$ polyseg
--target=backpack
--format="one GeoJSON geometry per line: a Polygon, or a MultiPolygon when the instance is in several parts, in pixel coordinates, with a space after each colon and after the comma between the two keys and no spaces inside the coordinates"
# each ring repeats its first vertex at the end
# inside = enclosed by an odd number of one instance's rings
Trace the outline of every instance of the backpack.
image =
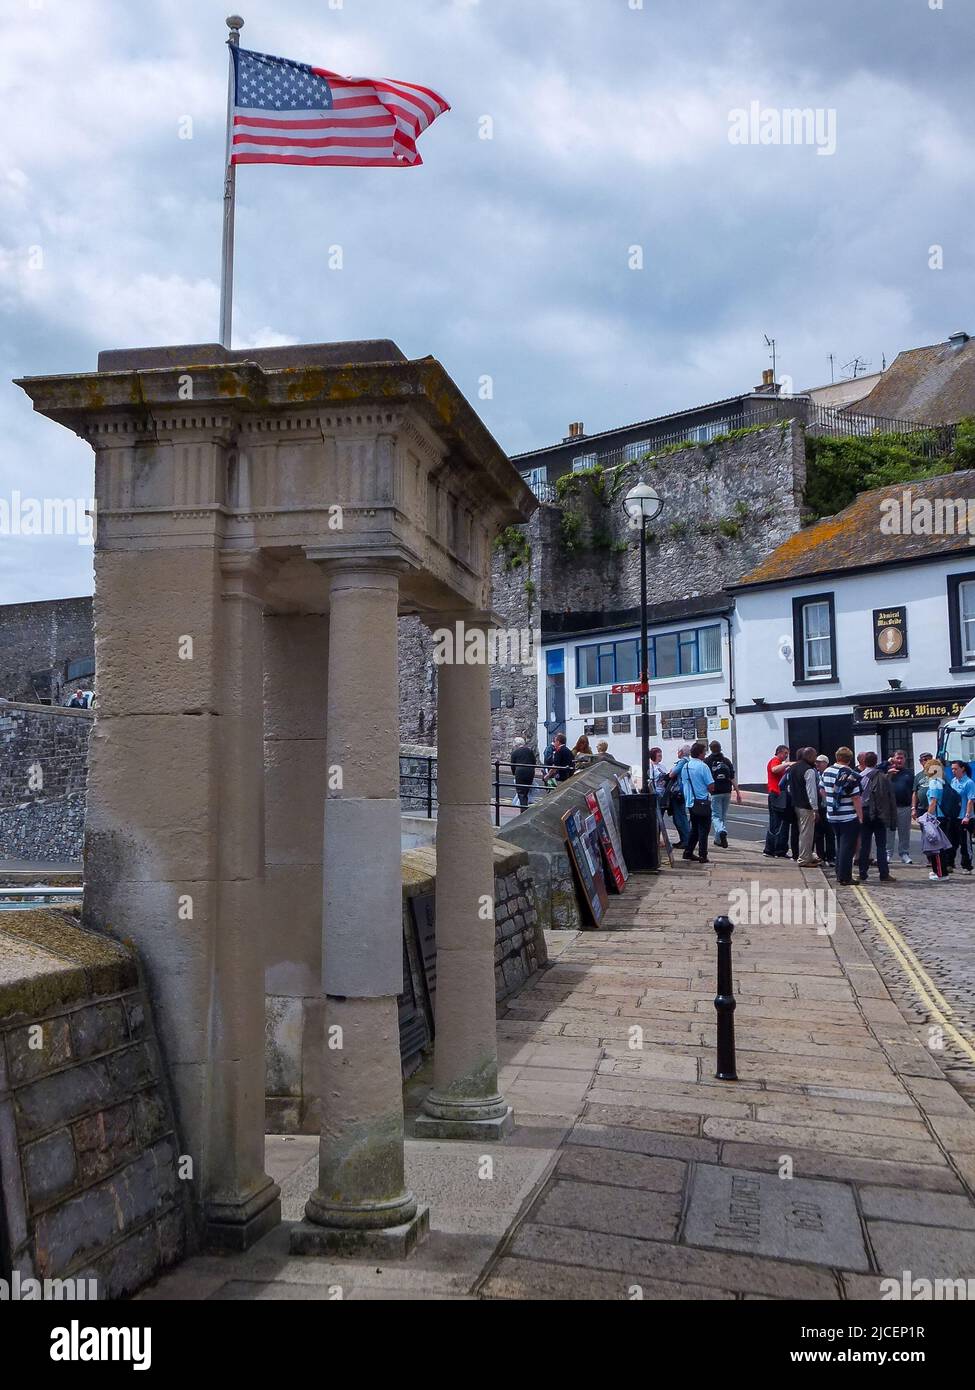
{"type": "MultiPolygon", "coordinates": [[[[734,775],[732,765],[722,757],[718,757],[715,761],[709,764],[713,781],[716,787],[720,784],[727,784],[728,790],[731,790],[734,775]]],[[[718,794],[723,794],[720,790],[718,794]]]]}
{"type": "Polygon", "coordinates": [[[859,793],[860,787],[860,779],[849,767],[841,767],[837,774],[830,792],[829,807],[829,812],[835,816],[841,815],[842,805],[845,798],[859,793]]]}
{"type": "Polygon", "coordinates": [[[948,778],[946,776],[940,803],[942,817],[946,819],[954,819],[959,817],[961,813],[961,799],[959,793],[951,786],[948,778]]]}

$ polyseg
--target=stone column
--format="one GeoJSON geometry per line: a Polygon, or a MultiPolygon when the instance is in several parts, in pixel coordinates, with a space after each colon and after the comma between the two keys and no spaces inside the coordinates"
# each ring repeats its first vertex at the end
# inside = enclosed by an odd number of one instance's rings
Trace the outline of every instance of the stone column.
{"type": "Polygon", "coordinates": [[[493,831],[490,812],[491,778],[491,730],[487,639],[492,623],[486,616],[475,613],[448,619],[457,635],[452,645],[453,660],[438,666],[438,813],[436,839],[436,915],[437,973],[434,1084],[416,1124],[416,1135],[426,1138],[500,1139],[513,1128],[512,1112],[499,1091],[496,1023],[493,831]],[[471,644],[461,639],[460,634],[475,634],[471,644]]]}
{"type": "Polygon", "coordinates": [[[321,1123],[320,1040],[322,1033],[321,967],[322,961],[322,888],[323,812],[326,784],[326,715],[328,616],[311,613],[269,613],[264,617],[264,726],[265,752],[266,900],[267,1128],[270,1133],[319,1133],[321,1123]]]}
{"type": "Polygon", "coordinates": [[[217,758],[220,780],[219,814],[216,818],[217,882],[217,929],[214,943],[210,1037],[209,1109],[211,1142],[207,1161],[205,1208],[209,1243],[243,1249],[280,1220],[279,1189],[264,1171],[264,938],[267,928],[264,897],[264,831],[263,703],[261,698],[264,565],[260,552],[223,551],[219,557],[223,581],[220,630],[214,652],[220,716],[217,729],[217,758]]]}
{"type": "Polygon", "coordinates": [[[349,1253],[362,1249],[384,1259],[407,1254],[427,1230],[428,1215],[404,1183],[404,1123],[397,998],[403,987],[402,894],[400,844],[398,674],[397,660],[398,564],[377,558],[331,562],[320,556],[330,580],[329,647],[326,740],[327,784],[324,831],[324,921],[323,954],[324,1036],[321,1043],[322,1113],[318,1187],[306,1206],[306,1220],[292,1230],[293,1253],[349,1253]]]}

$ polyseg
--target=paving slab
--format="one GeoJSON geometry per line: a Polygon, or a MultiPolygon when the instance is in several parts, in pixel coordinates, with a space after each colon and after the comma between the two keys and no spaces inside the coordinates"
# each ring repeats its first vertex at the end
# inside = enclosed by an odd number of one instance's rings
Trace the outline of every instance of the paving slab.
{"type": "Polygon", "coordinates": [[[736,1168],[696,1165],[691,1176],[690,1197],[683,1238],[688,1244],[732,1250],[861,1271],[869,1269],[869,1260],[852,1188],[844,1184],[798,1178],[788,1179],[736,1168]]]}

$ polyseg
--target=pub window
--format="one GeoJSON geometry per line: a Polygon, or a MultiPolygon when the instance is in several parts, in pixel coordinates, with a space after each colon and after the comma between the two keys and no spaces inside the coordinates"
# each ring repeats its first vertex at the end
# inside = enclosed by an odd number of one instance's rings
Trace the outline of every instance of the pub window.
{"type": "Polygon", "coordinates": [[[795,683],[830,681],[837,679],[835,640],[835,614],[833,594],[820,594],[793,599],[794,650],[795,654],[795,683]]]}
{"type": "Polygon", "coordinates": [[[579,714],[582,715],[591,714],[593,711],[593,697],[591,696],[580,696],[578,700],[579,714]]]}
{"type": "Polygon", "coordinates": [[[950,667],[953,671],[968,670],[975,666],[975,571],[946,575],[947,591],[948,623],[950,650],[950,667]]]}
{"type": "Polygon", "coordinates": [[[959,625],[961,641],[962,664],[975,664],[975,579],[960,583],[958,592],[959,602],[959,625]]]}

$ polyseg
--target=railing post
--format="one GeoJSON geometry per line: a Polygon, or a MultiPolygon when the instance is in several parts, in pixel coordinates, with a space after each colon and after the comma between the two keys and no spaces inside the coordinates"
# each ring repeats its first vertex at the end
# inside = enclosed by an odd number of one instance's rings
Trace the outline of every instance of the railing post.
{"type": "Polygon", "coordinates": [[[427,788],[427,819],[433,819],[433,805],[432,776],[433,757],[428,755],[426,760],[427,766],[426,774],[427,788]]]}
{"type": "Polygon", "coordinates": [[[734,1015],[736,1004],[733,992],[732,957],[732,934],[735,926],[727,915],[714,918],[713,927],[717,937],[717,993],[714,1002],[717,1013],[717,1064],[716,1079],[737,1080],[735,1042],[734,1015]]]}
{"type": "Polygon", "coordinates": [[[499,827],[501,823],[500,810],[500,761],[496,759],[494,764],[495,774],[495,825],[499,827]]]}

